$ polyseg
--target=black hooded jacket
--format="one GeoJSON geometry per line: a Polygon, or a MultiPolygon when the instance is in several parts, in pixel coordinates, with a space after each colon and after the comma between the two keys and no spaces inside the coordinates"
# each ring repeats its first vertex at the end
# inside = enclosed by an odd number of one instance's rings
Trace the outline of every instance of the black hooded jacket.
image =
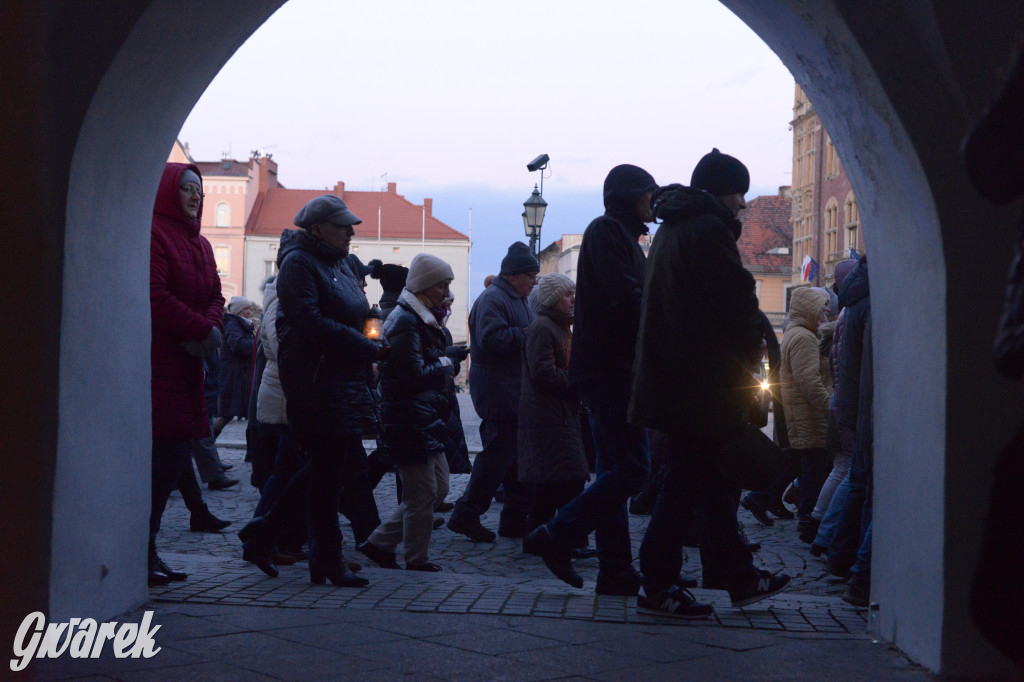
{"type": "Polygon", "coordinates": [[[570,377],[575,383],[615,380],[628,382],[632,372],[644,276],[645,256],[637,240],[649,230],[636,213],[636,204],[643,195],[657,188],[654,178],[640,167],[621,164],[610,171],[604,183],[605,213],[591,222],[584,234],[578,262],[574,331],[570,369],[570,377]]]}
{"type": "Polygon", "coordinates": [[[279,313],[276,321],[279,341],[278,361],[282,386],[286,399],[289,425],[300,435],[312,433],[332,433],[360,435],[375,428],[373,406],[367,383],[371,364],[379,349],[379,345],[363,336],[362,329],[369,307],[365,296],[348,270],[339,268],[340,254],[304,230],[288,230],[282,237],[278,258],[279,272],[277,283],[279,313]]]}
{"type": "Polygon", "coordinates": [[[731,211],[713,196],[704,191],[678,186],[663,188],[656,202],[657,217],[663,221],[650,248],[637,347],[636,368],[629,414],[631,423],[670,432],[686,428],[737,428],[745,424],[753,394],[751,387],[764,329],[752,275],[743,267],[735,240],[740,228],[731,211]]]}

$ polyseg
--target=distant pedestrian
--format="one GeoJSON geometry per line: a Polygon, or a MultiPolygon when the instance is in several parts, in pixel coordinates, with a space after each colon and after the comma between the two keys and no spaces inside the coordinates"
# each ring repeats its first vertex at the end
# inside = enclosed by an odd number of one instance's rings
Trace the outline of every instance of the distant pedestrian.
{"type": "Polygon", "coordinates": [[[225,340],[221,352],[220,386],[218,423],[221,429],[234,418],[246,419],[248,414],[249,393],[252,381],[252,366],[255,337],[251,302],[245,296],[234,296],[228,304],[224,318],[225,340]]]}

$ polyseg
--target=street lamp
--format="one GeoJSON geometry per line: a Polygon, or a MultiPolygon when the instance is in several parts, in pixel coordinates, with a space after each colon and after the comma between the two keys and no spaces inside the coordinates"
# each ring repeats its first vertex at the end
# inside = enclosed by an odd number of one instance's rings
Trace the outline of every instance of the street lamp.
{"type": "Polygon", "coordinates": [[[525,210],[523,214],[525,234],[529,238],[531,252],[535,257],[539,255],[539,249],[540,235],[546,209],[547,203],[543,198],[535,185],[534,189],[531,195],[524,203],[525,210]]]}

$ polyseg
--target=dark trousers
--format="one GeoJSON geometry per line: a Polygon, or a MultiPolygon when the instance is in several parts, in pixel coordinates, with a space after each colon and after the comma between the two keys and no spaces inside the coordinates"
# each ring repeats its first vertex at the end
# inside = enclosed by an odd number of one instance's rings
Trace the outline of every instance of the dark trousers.
{"type": "Polygon", "coordinates": [[[475,459],[467,488],[456,504],[451,516],[456,519],[470,521],[476,520],[488,510],[499,485],[504,487],[504,501],[500,519],[500,526],[518,530],[525,529],[529,506],[529,491],[526,485],[518,481],[517,470],[517,421],[501,422],[483,420],[480,425],[482,449],[475,459]]]}
{"type": "Polygon", "coordinates": [[[532,484],[528,524],[527,528],[530,532],[538,526],[546,523],[552,519],[560,508],[572,500],[583,491],[585,484],[583,480],[577,481],[565,481],[549,482],[532,484]]]}
{"type": "Polygon", "coordinates": [[[265,515],[275,504],[291,480],[306,464],[305,456],[286,425],[280,424],[261,424],[262,437],[269,443],[272,437],[277,442],[276,455],[273,472],[267,480],[262,490],[262,494],[254,512],[254,518],[265,515]]]}
{"type": "Polygon", "coordinates": [[[159,531],[161,519],[169,496],[178,486],[181,479],[187,468],[191,469],[191,442],[187,440],[161,440],[153,439],[151,463],[151,484],[152,488],[151,503],[150,530],[151,541],[159,531]]]}
{"type": "Polygon", "coordinates": [[[205,505],[203,500],[200,486],[194,470],[190,463],[186,467],[179,480],[177,487],[182,496],[183,501],[186,507],[190,512],[195,513],[200,512],[205,505]]]}
{"type": "Polygon", "coordinates": [[[709,551],[727,583],[736,584],[756,576],[751,554],[739,537],[736,516],[735,486],[729,481],[716,463],[720,452],[735,436],[720,430],[702,428],[683,433],[670,434],[672,449],[665,481],[640,548],[640,564],[645,592],[650,595],[666,590],[678,578],[682,563],[682,545],[699,509],[702,517],[701,552],[709,551]]]}
{"type": "MultiPolygon", "coordinates": [[[[859,550],[867,532],[872,516],[871,491],[873,460],[871,451],[864,452],[860,447],[855,447],[850,470],[850,489],[837,522],[837,529],[828,553],[830,563],[839,568],[849,569],[854,565],[859,550]]],[[[868,547],[868,558],[871,551],[868,547]]]]}
{"type": "Polygon", "coordinates": [[[631,570],[632,556],[627,507],[629,497],[642,488],[650,473],[650,457],[646,431],[627,422],[627,410],[630,394],[628,382],[610,382],[584,386],[583,398],[590,411],[590,420],[597,455],[595,480],[579,495],[560,509],[553,520],[547,524],[551,537],[563,546],[577,546],[590,532],[595,531],[600,570],[615,575],[631,570]]]}

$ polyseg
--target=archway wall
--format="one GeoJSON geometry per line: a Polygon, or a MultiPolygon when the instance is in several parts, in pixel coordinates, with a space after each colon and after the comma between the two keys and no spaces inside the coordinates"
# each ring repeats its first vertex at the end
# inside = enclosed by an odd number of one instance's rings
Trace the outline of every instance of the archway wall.
{"type": "Polygon", "coordinates": [[[967,616],[967,602],[994,456],[1019,413],[1020,395],[993,373],[990,350],[1013,240],[1014,209],[997,211],[983,203],[967,183],[959,151],[960,140],[994,92],[1024,19],[1020,1],[991,2],[981,7],[957,3],[823,2],[722,0],[780,56],[814,102],[844,161],[869,231],[875,359],[875,470],[872,599],[880,604],[883,635],[928,667],[949,675],[974,677],[1008,672],[1007,664],[978,634],[967,616]]]}
{"type": "Polygon", "coordinates": [[[149,250],[153,197],[169,150],[188,113],[222,66],[283,0],[259,0],[241,4],[227,0],[183,6],[169,0],[151,2],[127,33],[92,97],[78,136],[68,178],[63,291],[64,324],[61,333],[57,461],[53,497],[49,608],[51,618],[59,620],[87,613],[108,616],[122,612],[146,600],[145,554],[150,502],[149,479],[150,465],[149,250]]]}

